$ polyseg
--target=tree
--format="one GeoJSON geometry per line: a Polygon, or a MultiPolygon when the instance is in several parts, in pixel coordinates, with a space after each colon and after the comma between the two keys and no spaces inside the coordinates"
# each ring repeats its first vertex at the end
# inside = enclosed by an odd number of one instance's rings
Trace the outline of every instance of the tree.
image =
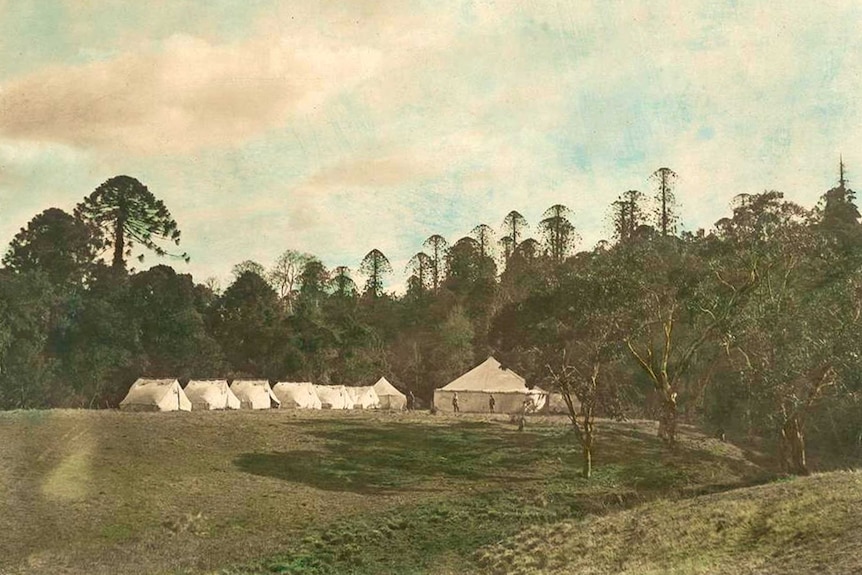
{"type": "Polygon", "coordinates": [[[217,344],[206,332],[203,310],[198,303],[194,284],[190,275],[177,273],[168,266],[158,265],[130,277],[129,296],[127,309],[139,328],[140,340],[146,359],[145,367],[147,374],[153,376],[190,378],[200,373],[219,374],[223,371],[221,354],[217,344]]]}
{"type": "Polygon", "coordinates": [[[656,206],[654,212],[655,224],[655,228],[660,231],[662,236],[674,235],[676,231],[676,225],[679,219],[678,212],[678,204],[673,189],[678,176],[674,171],[666,167],[662,167],[655,171],[650,177],[655,182],[657,190],[654,197],[656,206]]]}
{"type": "Polygon", "coordinates": [[[582,476],[591,477],[595,436],[596,417],[601,411],[612,412],[618,405],[617,391],[612,378],[605,374],[608,364],[621,353],[624,331],[619,317],[624,294],[617,289],[617,270],[610,266],[599,251],[585,257],[583,262],[568,270],[561,283],[549,292],[533,292],[525,301],[511,305],[499,316],[494,328],[494,342],[508,364],[516,365],[531,380],[551,391],[560,393],[566,405],[568,415],[583,452],[582,476]]]}
{"type": "Polygon", "coordinates": [[[431,257],[427,254],[420,251],[411,258],[408,263],[408,271],[411,275],[408,279],[409,289],[414,293],[421,294],[427,291],[431,282],[431,277],[434,272],[431,257]]]}
{"type": "Polygon", "coordinates": [[[267,279],[267,274],[265,268],[262,264],[252,260],[245,260],[234,265],[231,270],[231,273],[236,280],[245,273],[250,272],[262,278],[267,279]]]}
{"type": "Polygon", "coordinates": [[[429,253],[431,268],[431,284],[434,291],[438,290],[446,274],[445,263],[445,257],[448,247],[448,242],[440,234],[434,234],[425,240],[422,246],[426,248],[431,252],[429,253]]]}
{"type": "Polygon", "coordinates": [[[636,237],[639,231],[644,224],[644,217],[642,205],[643,199],[643,194],[636,190],[629,190],[623,194],[615,201],[611,204],[611,220],[614,238],[619,243],[623,243],[636,237]]]}
{"type": "MultiPolygon", "coordinates": [[[[76,207],[75,216],[93,224],[103,231],[106,236],[105,244],[113,249],[112,267],[116,270],[125,270],[125,258],[130,255],[134,244],[137,243],[161,256],[169,255],[167,251],[159,245],[158,241],[167,240],[179,246],[180,232],[175,221],[162,201],[158,199],[137,179],[125,175],[113,177],[102,184],[76,207]]],[[[181,258],[188,262],[189,256],[181,253],[181,258]]],[[[143,261],[143,253],[138,260],[143,261]]]]}
{"type": "Polygon", "coordinates": [[[472,237],[478,242],[480,254],[483,258],[492,256],[492,252],[494,243],[494,232],[492,228],[485,224],[479,224],[471,230],[472,237]]]}
{"type": "Polygon", "coordinates": [[[578,241],[578,237],[574,227],[569,218],[572,214],[571,210],[562,204],[555,204],[545,211],[539,225],[545,244],[546,250],[553,260],[560,263],[570,254],[578,241]]]}
{"type": "Polygon", "coordinates": [[[74,309],[74,319],[58,338],[57,353],[60,362],[64,383],[68,382],[78,399],[77,405],[90,407],[106,405],[116,406],[135,379],[144,373],[146,359],[141,340],[141,330],[137,318],[130,305],[130,280],[125,274],[117,274],[115,269],[103,265],[97,266],[80,302],[76,302],[74,309]]]}
{"type": "Polygon", "coordinates": [[[447,251],[448,270],[446,284],[449,289],[456,293],[467,293],[478,279],[481,265],[481,255],[479,242],[468,236],[460,239],[447,251]]]}
{"type": "Polygon", "coordinates": [[[626,344],[631,356],[649,379],[663,402],[658,433],[672,448],[675,444],[679,399],[697,355],[709,342],[714,341],[727,331],[729,322],[734,318],[759,281],[758,269],[746,267],[726,271],[713,267],[704,255],[698,242],[687,244],[676,240],[664,241],[660,237],[658,241],[646,242],[617,251],[620,287],[628,292],[628,332],[626,344]]]}
{"type": "Polygon", "coordinates": [[[12,409],[46,407],[46,396],[50,389],[57,363],[48,351],[53,314],[49,311],[56,307],[55,288],[47,280],[46,275],[36,272],[12,274],[0,269],[0,409],[12,409]]]}
{"type": "Polygon", "coordinates": [[[531,262],[541,255],[541,246],[539,242],[532,238],[527,238],[518,245],[513,255],[525,262],[531,262]]]}
{"type": "Polygon", "coordinates": [[[860,214],[855,201],[855,192],[846,185],[845,168],[842,160],[839,166],[839,185],[827,191],[821,198],[815,211],[814,216],[818,230],[829,238],[829,242],[834,244],[845,253],[858,252],[862,244],[862,225],[860,225],[860,214]]]}
{"type": "Polygon", "coordinates": [[[299,278],[300,289],[297,297],[296,310],[299,313],[310,314],[316,312],[320,307],[326,297],[328,287],[330,280],[330,275],[328,271],[321,261],[313,257],[305,263],[299,278]]]}
{"type": "Polygon", "coordinates": [[[365,293],[375,299],[380,297],[383,292],[383,277],[388,273],[392,272],[391,264],[383,253],[376,249],[372,249],[363,259],[360,266],[360,271],[368,277],[365,288],[365,293]]]}
{"type": "Polygon", "coordinates": [[[234,371],[252,376],[276,379],[283,376],[292,364],[293,352],[288,342],[288,336],[281,315],[281,307],[275,290],[260,276],[249,270],[241,274],[226,290],[210,313],[211,332],[219,343],[226,358],[234,371]]]}
{"type": "Polygon", "coordinates": [[[777,428],[780,448],[779,459],[784,470],[796,474],[808,474],[805,443],[806,423],[827,391],[854,377],[860,367],[858,351],[862,336],[858,295],[862,289],[858,264],[846,265],[843,261],[852,256],[830,243],[810,225],[811,214],[800,206],[784,200],[779,192],[765,192],[761,194],[738,197],[735,201],[733,217],[722,220],[718,229],[731,264],[756,268],[760,280],[735,324],[728,331],[728,353],[735,360],[731,364],[750,391],[753,415],[764,425],[777,428]]]}
{"type": "Polygon", "coordinates": [[[205,287],[214,295],[220,295],[222,291],[221,282],[218,277],[214,276],[209,276],[204,280],[203,285],[205,287]]]}
{"type": "Polygon", "coordinates": [[[338,297],[343,298],[351,298],[355,296],[357,291],[355,282],[350,275],[350,269],[346,266],[339,266],[335,268],[331,282],[333,294],[338,297]]]}
{"type": "Polygon", "coordinates": [[[470,367],[473,363],[474,356],[473,351],[473,342],[475,334],[472,324],[461,308],[455,305],[449,313],[444,322],[440,326],[437,334],[440,344],[436,350],[437,354],[436,361],[446,379],[450,380],[470,367]]]}
{"type": "Polygon", "coordinates": [[[514,210],[506,215],[503,221],[502,228],[504,235],[499,242],[503,249],[504,263],[508,263],[508,261],[515,252],[519,244],[519,241],[528,227],[526,219],[518,212],[514,210]]]}
{"type": "Polygon", "coordinates": [[[269,273],[267,278],[276,290],[288,313],[293,313],[294,302],[298,292],[299,281],[304,265],[314,257],[310,254],[289,249],[282,253],[269,273]]]}
{"type": "Polygon", "coordinates": [[[13,239],[7,252],[3,257],[3,265],[16,272],[37,271],[44,272],[54,284],[79,283],[86,279],[98,253],[102,249],[97,229],[57,208],[50,208],[35,216],[13,239]]]}

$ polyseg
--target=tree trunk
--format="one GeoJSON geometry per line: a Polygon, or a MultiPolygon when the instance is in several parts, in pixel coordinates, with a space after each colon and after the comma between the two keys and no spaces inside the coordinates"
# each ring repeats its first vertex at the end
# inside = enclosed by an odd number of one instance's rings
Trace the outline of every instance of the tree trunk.
{"type": "Polygon", "coordinates": [[[582,442],[583,452],[583,463],[582,474],[585,479],[591,478],[592,462],[593,425],[591,409],[584,413],[584,416],[582,442]]]}
{"type": "Polygon", "coordinates": [[[798,414],[794,413],[786,419],[781,429],[780,448],[781,466],[784,471],[796,475],[808,475],[809,471],[807,467],[804,440],[804,434],[798,414]]]}
{"type": "Polygon", "coordinates": [[[125,269],[124,253],[125,249],[124,234],[125,219],[123,217],[119,217],[116,222],[114,236],[114,251],[112,265],[113,269],[125,269]]]}
{"type": "Polygon", "coordinates": [[[659,420],[658,437],[664,440],[671,447],[675,447],[675,436],[677,421],[677,393],[669,391],[664,394],[661,416],[659,420]]]}

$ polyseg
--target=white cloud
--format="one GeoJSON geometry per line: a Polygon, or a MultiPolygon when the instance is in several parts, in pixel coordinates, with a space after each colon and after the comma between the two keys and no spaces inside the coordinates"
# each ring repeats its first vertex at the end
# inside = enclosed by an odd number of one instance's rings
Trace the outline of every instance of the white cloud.
{"type": "Polygon", "coordinates": [[[174,36],[154,49],[74,67],[51,67],[6,82],[0,93],[0,134],[18,140],[58,142],[73,146],[149,154],[192,151],[205,146],[237,145],[262,132],[282,125],[294,114],[311,113],[335,93],[351,87],[375,70],[381,54],[361,46],[343,46],[323,40],[310,45],[287,38],[253,40],[238,44],[214,45],[194,37],[174,36]]]}

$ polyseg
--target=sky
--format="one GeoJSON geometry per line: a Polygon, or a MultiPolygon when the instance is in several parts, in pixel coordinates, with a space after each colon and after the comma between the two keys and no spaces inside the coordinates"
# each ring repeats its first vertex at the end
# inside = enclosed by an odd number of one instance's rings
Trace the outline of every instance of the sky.
{"type": "Polygon", "coordinates": [[[483,222],[498,230],[509,210],[522,212],[534,236],[543,210],[558,202],[570,207],[585,250],[610,234],[607,218],[610,203],[626,190],[655,191],[649,175],[661,166],[677,172],[676,192],[685,229],[707,228],[727,214],[733,195],[774,189],[809,208],[838,180],[838,155],[843,155],[850,183],[862,172],[862,4],[855,0],[782,3],[721,1],[403,0],[283,1],[267,0],[0,0],[0,244],[5,245],[34,215],[52,206],[69,211],[106,179],[123,173],[137,178],[165,203],[183,232],[180,248],[192,257],[190,263],[148,255],[138,270],[164,262],[200,281],[214,276],[227,286],[232,265],[251,258],[269,268],[287,248],[316,254],[329,268],[344,264],[355,271],[364,254],[377,247],[389,257],[394,269],[387,286],[396,291],[404,287],[406,263],[432,233],[455,241],[483,222]]]}

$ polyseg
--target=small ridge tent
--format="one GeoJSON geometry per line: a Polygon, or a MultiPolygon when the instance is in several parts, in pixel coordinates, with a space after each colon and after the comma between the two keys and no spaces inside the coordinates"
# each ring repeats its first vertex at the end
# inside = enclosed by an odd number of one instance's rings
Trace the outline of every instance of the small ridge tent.
{"type": "Polygon", "coordinates": [[[545,413],[548,411],[549,403],[549,393],[538,387],[535,387],[528,391],[527,395],[532,404],[531,411],[537,413],[545,413]]]}
{"type": "Polygon", "coordinates": [[[359,386],[357,387],[345,387],[353,403],[353,409],[375,409],[379,408],[380,400],[372,386],[359,386]]]}
{"type": "Polygon", "coordinates": [[[315,390],[315,386],[309,382],[279,382],[273,387],[273,391],[280,401],[282,409],[321,409],[321,402],[315,390]]]}
{"type": "Polygon", "coordinates": [[[139,378],[131,387],[125,398],[120,402],[120,409],[126,411],[191,411],[192,405],[180,386],[179,382],[175,379],[151,379],[139,378]]]}
{"type": "Polygon", "coordinates": [[[185,387],[184,392],[191,402],[193,410],[210,410],[233,409],[240,409],[240,401],[230,389],[226,380],[191,380],[185,387]]]}
{"type": "Polygon", "coordinates": [[[322,409],[352,409],[353,403],[346,390],[345,386],[341,385],[315,385],[314,388],[321,402],[322,409]]]}
{"type": "Polygon", "coordinates": [[[504,368],[494,357],[489,357],[486,361],[434,392],[434,406],[438,411],[453,412],[453,397],[457,392],[458,398],[459,410],[463,412],[486,413],[490,411],[490,397],[494,396],[494,413],[520,413],[525,399],[535,403],[535,396],[543,397],[541,390],[532,394],[526,385],[524,378],[511,370],[504,368]]]}
{"type": "Polygon", "coordinates": [[[402,410],[406,408],[406,396],[393,386],[385,377],[381,377],[374,385],[373,387],[378,396],[381,409],[402,410]]]}
{"type": "MultiPolygon", "coordinates": [[[[547,412],[551,414],[564,414],[568,415],[568,408],[561,393],[557,392],[553,392],[549,394],[547,412]]],[[[573,406],[577,415],[580,413],[580,402],[573,394],[572,396],[573,406]]]]}
{"type": "Polygon", "coordinates": [[[235,380],[230,384],[230,389],[236,396],[240,400],[242,409],[264,409],[277,408],[280,406],[280,402],[273,392],[267,380],[235,380]]]}

